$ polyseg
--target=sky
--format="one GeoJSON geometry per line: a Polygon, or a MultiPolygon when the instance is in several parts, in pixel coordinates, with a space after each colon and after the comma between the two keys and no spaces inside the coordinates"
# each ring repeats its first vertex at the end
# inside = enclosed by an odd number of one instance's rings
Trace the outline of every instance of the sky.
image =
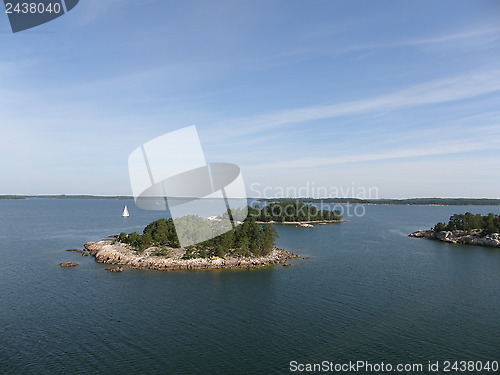
{"type": "MultiPolygon", "coordinates": [[[[364,198],[465,197],[500,198],[500,2],[496,0],[409,1],[261,0],[243,1],[83,0],[70,13],[39,27],[13,34],[3,9],[0,18],[0,194],[67,194],[132,195],[128,171],[128,158],[135,148],[163,134],[196,124],[207,161],[234,163],[241,167],[249,196],[280,196],[284,191],[293,196],[356,196],[364,198]]],[[[173,163],[183,158],[182,154],[169,155],[173,163]]]]}

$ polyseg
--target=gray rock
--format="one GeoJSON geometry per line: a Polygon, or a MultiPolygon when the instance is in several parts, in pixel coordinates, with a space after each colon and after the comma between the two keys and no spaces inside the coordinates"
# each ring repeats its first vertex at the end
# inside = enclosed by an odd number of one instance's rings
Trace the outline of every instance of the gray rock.
{"type": "Polygon", "coordinates": [[[116,242],[112,243],[104,241],[101,241],[96,243],[92,242],[85,244],[85,248],[89,250],[91,255],[95,257],[96,261],[100,263],[111,264],[136,269],[150,269],[166,271],[168,270],[193,269],[245,268],[261,267],[276,264],[283,264],[290,258],[299,256],[282,249],[275,249],[269,254],[265,256],[248,258],[235,256],[228,256],[224,258],[208,258],[182,259],[185,250],[171,249],[173,254],[176,250],[181,252],[175,257],[150,256],[150,249],[146,249],[140,255],[127,245],[116,242]]]}
{"type": "Polygon", "coordinates": [[[481,231],[474,230],[469,233],[465,231],[444,231],[435,233],[431,230],[422,230],[409,234],[410,237],[433,239],[445,242],[492,247],[500,247],[500,234],[496,233],[484,236],[481,231]]]}
{"type": "Polygon", "coordinates": [[[64,262],[59,264],[62,267],[67,268],[72,267],[79,266],[79,264],[74,262],[64,262]]]}

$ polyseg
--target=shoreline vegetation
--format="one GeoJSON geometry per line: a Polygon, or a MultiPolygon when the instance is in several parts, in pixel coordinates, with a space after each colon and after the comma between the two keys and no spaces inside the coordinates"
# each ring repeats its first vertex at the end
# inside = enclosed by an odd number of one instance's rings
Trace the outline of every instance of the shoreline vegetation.
{"type": "MultiPolygon", "coordinates": [[[[420,198],[398,199],[372,199],[350,198],[293,198],[293,200],[311,204],[313,203],[320,204],[322,203],[360,205],[414,205],[431,206],[476,205],[480,206],[487,205],[500,205],[500,199],[480,198],[420,198]]],[[[282,202],[290,200],[292,198],[258,198],[257,201],[265,203],[274,202],[282,202]]]]}
{"type": "Polygon", "coordinates": [[[336,223],[345,222],[340,211],[336,210],[321,210],[315,206],[298,201],[283,201],[270,203],[262,208],[254,207],[248,207],[249,212],[249,216],[255,218],[256,224],[270,224],[293,225],[300,227],[306,227],[310,228],[315,226],[312,224],[323,225],[331,223],[336,223]]]}
{"type": "Polygon", "coordinates": [[[409,234],[409,237],[421,238],[446,242],[450,243],[482,246],[500,248],[500,215],[495,215],[492,213],[486,215],[475,214],[468,212],[464,214],[456,214],[450,217],[448,224],[441,222],[437,223],[434,227],[428,230],[420,230],[409,234]]]}
{"type": "MultiPolygon", "coordinates": [[[[288,201],[297,201],[305,203],[315,203],[319,204],[323,203],[338,204],[363,205],[409,205],[438,206],[469,205],[473,206],[496,205],[500,205],[500,199],[480,198],[421,198],[399,199],[372,199],[350,198],[308,198],[304,197],[298,198],[263,198],[249,197],[248,200],[250,201],[266,203],[276,203],[288,201]]],[[[78,199],[101,200],[133,200],[134,196],[118,196],[78,195],[0,195],[0,200],[16,200],[39,199],[78,199]]],[[[179,200],[186,199],[189,197],[183,198],[179,197],[179,200]]],[[[150,199],[158,199],[153,197],[150,199]]]]}
{"type": "Polygon", "coordinates": [[[297,227],[312,228],[316,225],[326,225],[332,223],[337,223],[346,222],[342,217],[341,212],[337,210],[319,210],[316,206],[298,201],[285,201],[281,202],[272,202],[260,209],[256,207],[249,208],[249,214],[255,218],[257,224],[295,225],[297,227]]]}

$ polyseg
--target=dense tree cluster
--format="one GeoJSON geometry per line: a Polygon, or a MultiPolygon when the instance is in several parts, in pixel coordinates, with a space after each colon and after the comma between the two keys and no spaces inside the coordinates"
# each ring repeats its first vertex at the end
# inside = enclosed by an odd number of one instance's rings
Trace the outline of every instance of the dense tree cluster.
{"type": "Polygon", "coordinates": [[[136,249],[141,251],[151,246],[179,248],[179,244],[175,230],[174,224],[172,219],[160,219],[146,226],[142,235],[134,232],[127,235],[125,232],[120,233],[118,239],[120,242],[129,244],[136,249]]]}
{"type": "Polygon", "coordinates": [[[469,212],[463,214],[456,214],[450,217],[448,224],[441,222],[437,223],[434,228],[434,232],[460,230],[467,231],[476,230],[480,230],[487,234],[496,233],[500,233],[500,215],[495,215],[491,213],[487,215],[473,214],[469,212]]]}
{"type": "Polygon", "coordinates": [[[273,249],[275,245],[275,241],[278,237],[277,231],[274,227],[267,225],[260,225],[252,218],[248,218],[240,225],[236,226],[234,230],[228,231],[216,237],[198,244],[187,251],[185,258],[192,257],[201,257],[214,256],[223,257],[229,254],[247,257],[254,256],[264,256],[270,253],[273,249]]]}
{"type": "Polygon", "coordinates": [[[297,201],[285,201],[268,204],[261,209],[255,207],[251,208],[250,215],[256,218],[257,221],[267,222],[271,221],[280,222],[317,221],[334,220],[341,220],[342,216],[339,211],[321,210],[317,207],[315,205],[307,204],[297,201]]]}
{"type": "MultiPolygon", "coordinates": [[[[187,248],[184,257],[185,259],[202,257],[223,257],[230,253],[233,255],[246,256],[263,256],[269,254],[273,249],[278,235],[274,227],[267,225],[258,225],[253,217],[249,217],[240,225],[216,237],[187,248]]],[[[129,234],[121,233],[117,239],[121,242],[129,244],[137,250],[142,251],[147,248],[153,246],[161,248],[178,248],[180,247],[173,220],[171,219],[160,219],[148,225],[144,230],[142,235],[135,232],[129,234]]],[[[191,224],[196,227],[198,231],[210,230],[209,225],[218,225],[218,221],[210,221],[197,217],[191,216],[189,219],[191,224]]],[[[162,252],[156,252],[159,256],[162,252]]]]}
{"type": "Polygon", "coordinates": [[[319,210],[315,205],[309,205],[296,201],[288,201],[286,202],[272,203],[261,208],[251,207],[229,211],[225,213],[217,220],[210,220],[192,215],[177,219],[182,225],[174,226],[173,219],[161,219],[147,225],[141,234],[135,232],[128,234],[122,233],[117,237],[120,242],[129,244],[139,252],[153,246],[157,248],[153,254],[159,255],[168,254],[168,248],[180,248],[179,238],[190,238],[192,243],[197,244],[186,249],[185,258],[224,256],[229,253],[241,256],[261,256],[269,254],[273,249],[278,235],[275,228],[270,225],[262,225],[256,222],[280,222],[340,220],[342,217],[339,211],[319,210]],[[227,219],[231,219],[239,224],[233,230],[227,219]],[[211,238],[212,239],[201,242],[197,238],[211,238]],[[224,233],[220,235],[211,236],[213,233],[224,233]],[[246,217],[242,223],[238,222],[244,218],[246,217]],[[177,233],[176,229],[182,231],[177,233]]]}

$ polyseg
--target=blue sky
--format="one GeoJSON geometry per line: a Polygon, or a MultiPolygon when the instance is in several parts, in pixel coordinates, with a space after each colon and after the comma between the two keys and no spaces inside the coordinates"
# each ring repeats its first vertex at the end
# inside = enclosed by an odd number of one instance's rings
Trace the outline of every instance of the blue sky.
{"type": "Polygon", "coordinates": [[[496,0],[412,1],[253,1],[82,0],[74,10],[59,19],[25,32],[11,34],[5,13],[0,15],[0,143],[0,194],[131,194],[127,166],[128,156],[135,148],[153,138],[185,126],[197,125],[208,161],[238,163],[253,197],[267,186],[275,190],[313,186],[337,189],[377,187],[378,197],[500,197],[500,2],[496,0]]]}

